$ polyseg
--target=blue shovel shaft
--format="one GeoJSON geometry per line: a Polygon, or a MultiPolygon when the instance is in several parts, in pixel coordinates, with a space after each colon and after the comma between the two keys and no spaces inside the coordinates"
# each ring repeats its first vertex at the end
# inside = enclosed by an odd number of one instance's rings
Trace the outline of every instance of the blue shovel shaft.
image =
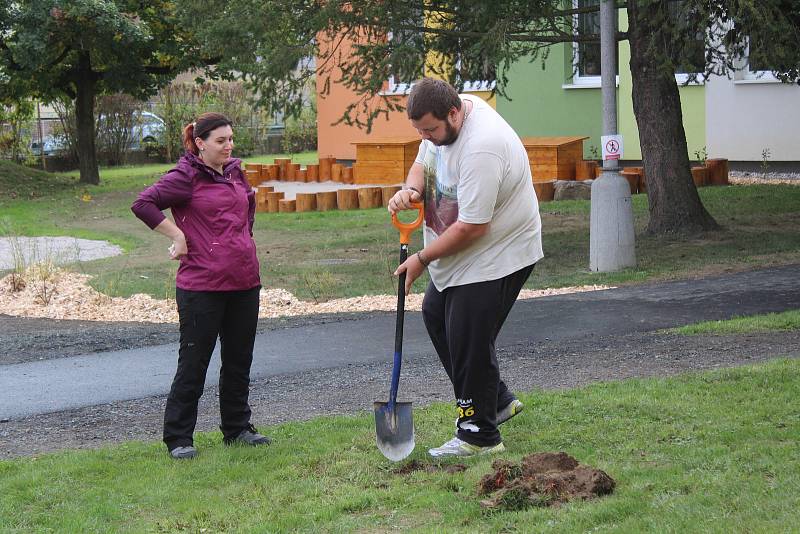
{"type": "MultiPolygon", "coordinates": [[[[402,347],[404,320],[405,290],[406,273],[404,272],[399,275],[398,282],[397,313],[396,324],[394,357],[388,409],[390,413],[394,412],[396,403],[399,380],[402,362],[402,347]]],[[[408,253],[408,244],[401,244],[400,249],[400,264],[404,263],[407,259],[408,253]]]]}

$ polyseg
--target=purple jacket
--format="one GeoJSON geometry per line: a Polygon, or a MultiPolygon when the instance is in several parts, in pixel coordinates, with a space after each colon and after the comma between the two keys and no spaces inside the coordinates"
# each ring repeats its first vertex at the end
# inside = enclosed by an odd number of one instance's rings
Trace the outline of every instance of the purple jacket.
{"type": "Polygon", "coordinates": [[[232,158],[225,164],[222,175],[209,167],[194,154],[187,152],[170,171],[141,193],[131,208],[135,215],[153,229],[165,219],[162,209],[170,208],[176,225],[184,232],[189,253],[181,258],[176,280],[177,288],[195,291],[226,291],[251,289],[260,285],[259,265],[252,233],[255,210],[254,194],[241,169],[239,159],[232,158]]]}

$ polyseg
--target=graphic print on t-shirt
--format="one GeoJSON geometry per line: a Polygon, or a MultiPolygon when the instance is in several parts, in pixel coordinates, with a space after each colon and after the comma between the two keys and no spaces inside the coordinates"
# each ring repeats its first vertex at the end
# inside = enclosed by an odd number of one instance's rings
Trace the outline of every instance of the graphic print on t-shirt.
{"type": "Polygon", "coordinates": [[[441,147],[435,147],[431,145],[426,152],[423,163],[425,184],[425,223],[438,237],[458,219],[457,177],[450,177],[444,159],[441,154],[441,147]]]}

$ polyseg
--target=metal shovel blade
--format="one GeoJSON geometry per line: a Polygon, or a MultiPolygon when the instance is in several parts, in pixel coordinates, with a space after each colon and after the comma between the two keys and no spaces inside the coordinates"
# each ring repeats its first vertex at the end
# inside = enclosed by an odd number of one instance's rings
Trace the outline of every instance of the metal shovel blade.
{"type": "Polygon", "coordinates": [[[415,442],[412,409],[412,402],[397,402],[394,406],[394,410],[390,410],[389,402],[374,402],[377,447],[387,459],[396,462],[406,458],[414,450],[415,442]]]}

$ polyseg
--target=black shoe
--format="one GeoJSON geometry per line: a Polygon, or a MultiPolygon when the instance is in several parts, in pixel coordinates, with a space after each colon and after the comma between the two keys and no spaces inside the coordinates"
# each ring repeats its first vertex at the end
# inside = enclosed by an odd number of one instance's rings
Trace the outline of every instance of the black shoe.
{"type": "Polygon", "coordinates": [[[524,404],[517,399],[513,399],[510,403],[503,408],[498,411],[496,417],[496,426],[502,424],[509,420],[521,412],[524,408],[524,404]]]}
{"type": "Polygon", "coordinates": [[[228,445],[233,445],[237,444],[241,445],[254,446],[269,445],[272,441],[267,437],[258,433],[256,429],[251,424],[249,427],[244,429],[237,436],[224,441],[228,445]]]}
{"type": "Polygon", "coordinates": [[[190,459],[195,457],[198,453],[197,449],[193,446],[180,446],[173,449],[169,451],[170,456],[174,459],[190,459]]]}

